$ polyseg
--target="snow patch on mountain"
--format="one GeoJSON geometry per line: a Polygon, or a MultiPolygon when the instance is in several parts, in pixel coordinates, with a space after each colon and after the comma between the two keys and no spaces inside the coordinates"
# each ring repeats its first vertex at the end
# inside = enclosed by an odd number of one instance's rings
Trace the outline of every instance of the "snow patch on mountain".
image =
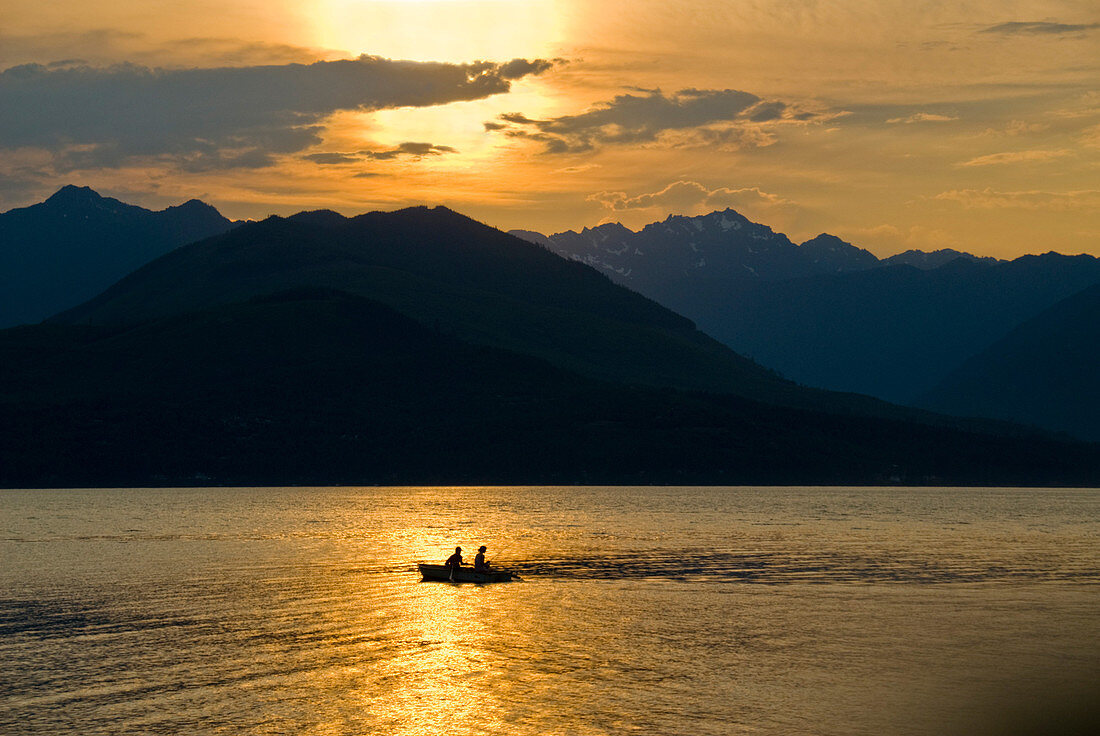
{"type": "Polygon", "coordinates": [[[720,226],[723,231],[727,231],[731,229],[740,230],[742,226],[742,222],[735,220],[731,220],[723,215],[720,221],[720,226]]]}

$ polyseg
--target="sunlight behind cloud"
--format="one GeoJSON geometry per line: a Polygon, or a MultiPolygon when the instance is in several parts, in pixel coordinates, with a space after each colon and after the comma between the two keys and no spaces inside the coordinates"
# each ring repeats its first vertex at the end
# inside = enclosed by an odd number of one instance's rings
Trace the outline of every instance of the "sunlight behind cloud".
{"type": "Polygon", "coordinates": [[[381,111],[372,115],[370,122],[372,135],[385,142],[395,143],[405,140],[426,140],[451,146],[462,152],[465,165],[480,160],[481,165],[489,163],[488,158],[509,144],[487,134],[483,124],[496,118],[503,110],[526,109],[537,117],[559,114],[569,105],[568,101],[559,99],[543,80],[530,79],[514,83],[511,91],[505,98],[476,100],[427,108],[403,108],[381,111]]]}
{"type": "Polygon", "coordinates": [[[562,39],[556,0],[318,0],[311,14],[316,25],[316,43],[322,46],[345,49],[355,54],[366,53],[396,58],[442,61],[470,61],[478,59],[506,60],[517,57],[531,58],[554,56],[562,39]]]}

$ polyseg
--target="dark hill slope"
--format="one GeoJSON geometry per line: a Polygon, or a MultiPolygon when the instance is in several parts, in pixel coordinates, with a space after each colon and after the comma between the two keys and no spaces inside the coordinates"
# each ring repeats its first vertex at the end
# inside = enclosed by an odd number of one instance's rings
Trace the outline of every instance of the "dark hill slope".
{"type": "Polygon", "coordinates": [[[44,202],[0,214],[0,327],[36,322],[87,300],[143,264],[179,246],[229,230],[234,225],[212,207],[196,200],[155,212],[105,197],[86,187],[65,186],[44,202]]]}
{"type": "Polygon", "coordinates": [[[710,334],[739,351],[801,383],[840,390],[864,392],[898,402],[908,402],[927,391],[969,356],[1000,339],[1017,325],[1057,302],[1100,280],[1100,258],[1047,254],[998,263],[979,262],[957,259],[935,270],[898,266],[764,284],[750,284],[728,292],[724,304],[725,313],[701,322],[710,334]]]}
{"type": "Polygon", "coordinates": [[[999,418],[1065,432],[1093,441],[1100,441],[1100,284],[1063,300],[1012,330],[1009,334],[967,361],[917,403],[930,409],[962,415],[999,418]]]}
{"type": "Polygon", "coordinates": [[[348,220],[332,212],[316,212],[246,224],[224,235],[178,249],[135,272],[90,302],[56,317],[54,322],[103,324],[134,322],[233,302],[281,290],[304,287],[333,288],[375,299],[426,325],[467,341],[528,354],[592,377],[622,382],[733,392],[769,399],[798,389],[697,331],[690,321],[625,288],[615,285],[596,271],[440,207],[368,214],[348,220]]]}
{"type": "Polygon", "coordinates": [[[1100,481],[1100,456],[1094,447],[1034,437],[996,437],[885,420],[835,416],[769,406],[737,397],[614,385],[571,374],[544,361],[453,339],[372,301],[344,293],[316,289],[283,293],[136,324],[32,326],[0,331],[0,425],[18,430],[0,434],[0,486],[75,486],[188,484],[539,483],[878,483],[891,481],[1008,484],[1088,484],[1100,481]]]}

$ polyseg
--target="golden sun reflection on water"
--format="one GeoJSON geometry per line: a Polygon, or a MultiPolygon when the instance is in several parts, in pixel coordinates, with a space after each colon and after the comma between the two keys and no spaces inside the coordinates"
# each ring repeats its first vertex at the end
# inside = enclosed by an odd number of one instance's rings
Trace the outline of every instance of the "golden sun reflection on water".
{"type": "MultiPolygon", "coordinates": [[[[460,544],[468,564],[479,544],[489,544],[489,559],[496,561],[502,548],[498,542],[511,534],[501,526],[486,526],[473,489],[463,488],[438,489],[408,489],[408,503],[423,510],[419,523],[389,528],[374,538],[373,548],[363,554],[366,559],[374,555],[395,560],[385,574],[349,578],[348,600],[356,600],[354,619],[358,635],[374,642],[363,658],[362,671],[355,681],[362,686],[359,700],[372,729],[395,736],[426,736],[445,733],[464,734],[507,733],[506,703],[524,698],[514,690],[520,684],[508,675],[511,661],[507,639],[529,638],[536,628],[518,622],[525,617],[516,610],[515,599],[523,593],[521,583],[485,585],[421,581],[414,561],[440,563],[460,544]],[[452,516],[455,505],[468,511],[452,516]]],[[[523,545],[509,543],[509,553],[518,552],[523,545]]]]}
{"type": "Polygon", "coordinates": [[[464,680],[472,673],[481,670],[476,651],[471,651],[464,645],[467,641],[484,635],[479,621],[470,619],[470,609],[459,596],[460,592],[437,585],[424,585],[428,595],[414,600],[407,612],[411,620],[411,625],[419,628],[424,641],[432,643],[425,647],[418,664],[425,671],[426,677],[420,679],[413,693],[410,711],[406,713],[405,723],[410,723],[429,714],[432,719],[444,723],[458,724],[483,720],[494,709],[486,706],[495,705],[489,693],[473,687],[464,680]],[[436,704],[425,710],[424,704],[436,704]]]}
{"type": "Polygon", "coordinates": [[[495,634],[482,616],[487,600],[496,597],[481,586],[444,583],[417,583],[403,574],[395,586],[387,615],[391,619],[394,650],[392,656],[371,658],[363,675],[372,685],[363,706],[374,726],[396,736],[423,736],[442,733],[492,733],[505,731],[501,705],[502,683],[501,663],[491,647],[495,634]]]}

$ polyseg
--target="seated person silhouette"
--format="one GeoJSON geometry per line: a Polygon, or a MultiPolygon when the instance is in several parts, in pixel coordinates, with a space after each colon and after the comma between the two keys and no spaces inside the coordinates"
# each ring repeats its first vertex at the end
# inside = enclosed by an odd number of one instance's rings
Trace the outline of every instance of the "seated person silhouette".
{"type": "Polygon", "coordinates": [[[452,575],[462,566],[463,562],[461,553],[462,551],[462,547],[456,547],[455,552],[446,560],[445,565],[446,567],[450,568],[452,575]]]}
{"type": "Polygon", "coordinates": [[[480,546],[474,561],[474,568],[475,572],[490,572],[490,563],[485,558],[486,546],[480,546]]]}

